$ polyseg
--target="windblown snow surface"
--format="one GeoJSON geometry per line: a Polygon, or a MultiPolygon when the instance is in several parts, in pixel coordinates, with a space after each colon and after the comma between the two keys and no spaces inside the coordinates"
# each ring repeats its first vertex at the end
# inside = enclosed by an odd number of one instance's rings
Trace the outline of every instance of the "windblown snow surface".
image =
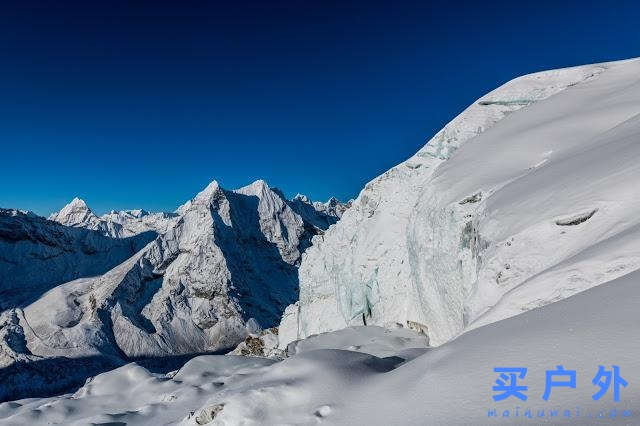
{"type": "MultiPolygon", "coordinates": [[[[414,156],[368,184],[337,224],[313,239],[300,265],[300,301],[287,308],[279,329],[280,346],[291,356],[283,360],[215,355],[194,358],[176,372],[162,374],[133,363],[96,376],[74,393],[55,397],[25,399],[0,404],[0,422],[7,424],[60,424],[369,425],[600,424],[638,424],[640,397],[640,311],[640,193],[640,59],[536,73],[515,79],[478,100],[443,129],[414,156]],[[512,398],[495,402],[496,367],[526,367],[527,402],[512,398]],[[600,366],[618,366],[628,386],[620,389],[620,402],[612,401],[612,389],[598,401],[591,397],[599,388],[591,382],[600,366]],[[560,365],[577,373],[576,388],[553,388],[549,401],[542,400],[546,372],[560,365]]],[[[216,200],[214,189],[203,191],[208,204],[216,200]]]]}

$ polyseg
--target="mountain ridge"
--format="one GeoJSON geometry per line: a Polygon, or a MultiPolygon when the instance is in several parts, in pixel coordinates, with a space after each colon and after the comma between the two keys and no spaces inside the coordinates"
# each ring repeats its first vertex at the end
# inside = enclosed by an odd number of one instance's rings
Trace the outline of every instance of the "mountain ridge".
{"type": "MultiPolygon", "coordinates": [[[[0,336],[6,344],[0,344],[0,361],[6,366],[24,362],[26,369],[31,362],[60,358],[104,360],[106,366],[132,359],[184,355],[232,349],[249,334],[278,324],[283,309],[298,298],[297,267],[313,236],[324,231],[339,219],[322,211],[306,212],[304,217],[297,213],[295,204],[260,180],[236,190],[225,190],[215,180],[171,214],[131,211],[111,212],[98,218],[83,201],[76,198],[49,220],[15,211],[3,215],[8,230],[14,229],[17,222],[36,227],[38,234],[78,235],[88,241],[108,241],[117,246],[135,241],[137,245],[112,262],[88,273],[79,273],[44,283],[23,303],[8,302],[0,326],[0,336]]],[[[14,253],[7,233],[0,232],[0,244],[4,235],[6,247],[1,253],[14,253]]],[[[30,268],[26,262],[22,267],[33,270],[31,276],[48,277],[44,268],[30,268]]],[[[0,268],[0,283],[5,283],[9,277],[0,268]]]]}

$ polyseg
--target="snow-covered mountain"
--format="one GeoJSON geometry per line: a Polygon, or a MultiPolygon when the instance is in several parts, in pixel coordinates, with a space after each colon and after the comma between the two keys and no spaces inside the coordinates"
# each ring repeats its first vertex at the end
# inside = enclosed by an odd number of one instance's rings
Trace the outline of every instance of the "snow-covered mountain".
{"type": "MultiPolygon", "coordinates": [[[[23,309],[13,309],[0,315],[0,348],[14,360],[10,368],[0,368],[0,390],[34,387],[34,376],[50,382],[74,373],[54,354],[84,354],[72,364],[87,376],[98,353],[102,363],[123,356],[163,353],[167,348],[207,350],[202,341],[223,345],[222,336],[257,330],[249,315],[265,323],[274,320],[275,311],[255,304],[269,294],[280,310],[290,297],[290,282],[300,261],[300,301],[287,307],[278,332],[280,348],[287,346],[288,357],[282,361],[257,357],[211,355],[194,358],[176,371],[158,372],[142,360],[96,376],[72,394],[0,403],[0,421],[9,424],[201,424],[452,425],[515,423],[637,424],[640,389],[633,381],[640,369],[638,326],[640,295],[640,222],[637,184],[640,180],[640,59],[530,74],[514,80],[481,98],[445,127],[413,157],[368,184],[338,222],[321,233],[304,197],[288,201],[261,181],[236,191],[226,191],[214,182],[179,209],[176,224],[128,260],[99,277],[79,279],[59,286],[23,309]],[[528,371],[517,379],[529,399],[494,400],[497,366],[524,367],[528,371]],[[546,373],[561,364],[578,375],[577,385],[554,388],[549,402],[541,397],[548,384],[546,373]],[[625,382],[600,401],[593,394],[606,384],[593,378],[601,368],[611,377],[613,364],[625,382]],[[261,274],[269,274],[267,282],[248,288],[261,274]],[[313,245],[302,254],[313,233],[313,245]]],[[[262,342],[247,340],[235,353],[273,351],[275,330],[270,330],[262,342]]]]}
{"type": "Polygon", "coordinates": [[[640,59],[535,73],[514,79],[479,99],[437,133],[416,155],[368,183],[339,223],[326,233],[315,238],[300,267],[300,302],[286,309],[280,329],[281,347],[291,340],[352,325],[372,324],[391,326],[397,323],[426,333],[434,345],[442,344],[465,330],[554,302],[637,269],[640,265],[640,218],[636,213],[640,205],[637,187],[640,175],[640,59]]]}
{"type": "Polygon", "coordinates": [[[343,213],[350,207],[352,201],[345,203],[339,202],[335,197],[331,197],[327,202],[312,202],[307,196],[298,193],[292,200],[288,201],[289,206],[308,222],[320,229],[326,229],[337,222],[341,218],[343,213]]]}
{"type": "Polygon", "coordinates": [[[84,276],[98,275],[104,273],[130,257],[155,238],[156,234],[152,232],[144,232],[133,237],[123,238],[111,238],[86,229],[67,227],[40,217],[32,213],[0,208],[0,311],[7,308],[23,306],[35,300],[42,294],[56,285],[84,276]]]}
{"type": "Polygon", "coordinates": [[[0,324],[0,333],[6,344],[0,346],[5,366],[19,360],[32,361],[62,357],[103,360],[109,366],[127,359],[171,356],[214,351],[235,347],[250,332],[277,325],[285,307],[298,299],[297,266],[312,237],[325,230],[338,219],[321,211],[315,211],[313,224],[290,206],[295,204],[260,180],[234,191],[225,190],[215,181],[170,215],[122,212],[96,217],[82,200],[76,199],[49,220],[16,212],[2,216],[2,254],[8,262],[0,263],[0,287],[13,295],[24,281],[46,279],[46,285],[19,302],[8,302],[0,324]],[[109,256],[101,263],[94,261],[89,268],[72,270],[69,274],[65,263],[59,263],[49,241],[49,233],[64,239],[79,236],[60,249],[66,262],[85,266],[84,256],[100,259],[100,242],[109,256]],[[24,274],[26,278],[14,285],[11,281],[14,273],[24,274]],[[52,280],[49,270],[64,267],[63,271],[52,280]],[[142,231],[134,237],[113,238],[102,234],[122,236],[142,231]],[[37,226],[34,231],[24,232],[19,226],[37,226]],[[23,245],[36,254],[24,257],[23,245]],[[151,241],[148,234],[159,235],[151,241]],[[120,255],[120,246],[127,249],[120,255]],[[143,222],[148,217],[158,219],[143,222]]]}
{"type": "Polygon", "coordinates": [[[58,212],[49,216],[49,220],[71,227],[79,227],[98,231],[104,235],[116,238],[128,237],[150,231],[165,233],[177,220],[178,215],[174,213],[150,213],[140,209],[120,211],[112,211],[99,217],[95,215],[83,200],[76,197],[58,212]]]}

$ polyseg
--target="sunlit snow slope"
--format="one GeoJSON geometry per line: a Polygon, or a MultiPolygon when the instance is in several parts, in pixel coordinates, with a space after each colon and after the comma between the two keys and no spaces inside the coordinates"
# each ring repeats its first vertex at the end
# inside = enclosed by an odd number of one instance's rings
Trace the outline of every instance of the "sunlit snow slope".
{"type": "Polygon", "coordinates": [[[281,326],[281,347],[295,339],[356,324],[404,325],[426,333],[433,345],[442,344],[466,329],[490,323],[567,297],[637,269],[640,265],[640,191],[640,60],[630,60],[542,72],[520,77],[483,96],[442,129],[416,155],[370,182],[338,223],[324,235],[315,238],[300,267],[300,301],[286,310],[281,326]]]}

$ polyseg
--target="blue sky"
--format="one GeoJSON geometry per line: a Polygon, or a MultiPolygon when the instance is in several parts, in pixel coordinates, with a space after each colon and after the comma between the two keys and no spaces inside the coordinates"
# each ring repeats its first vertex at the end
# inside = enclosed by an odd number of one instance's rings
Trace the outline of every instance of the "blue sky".
{"type": "Polygon", "coordinates": [[[481,95],[517,75],[552,68],[640,56],[640,6],[635,2],[615,2],[592,6],[585,2],[365,2],[326,1],[232,2],[122,2],[35,2],[26,0],[0,9],[0,206],[30,209],[44,215],[58,209],[76,195],[84,198],[97,213],[118,209],[173,210],[215,178],[230,190],[261,178],[292,196],[301,191],[315,199],[354,197],[366,182],[416,152],[438,129],[481,95]]]}

